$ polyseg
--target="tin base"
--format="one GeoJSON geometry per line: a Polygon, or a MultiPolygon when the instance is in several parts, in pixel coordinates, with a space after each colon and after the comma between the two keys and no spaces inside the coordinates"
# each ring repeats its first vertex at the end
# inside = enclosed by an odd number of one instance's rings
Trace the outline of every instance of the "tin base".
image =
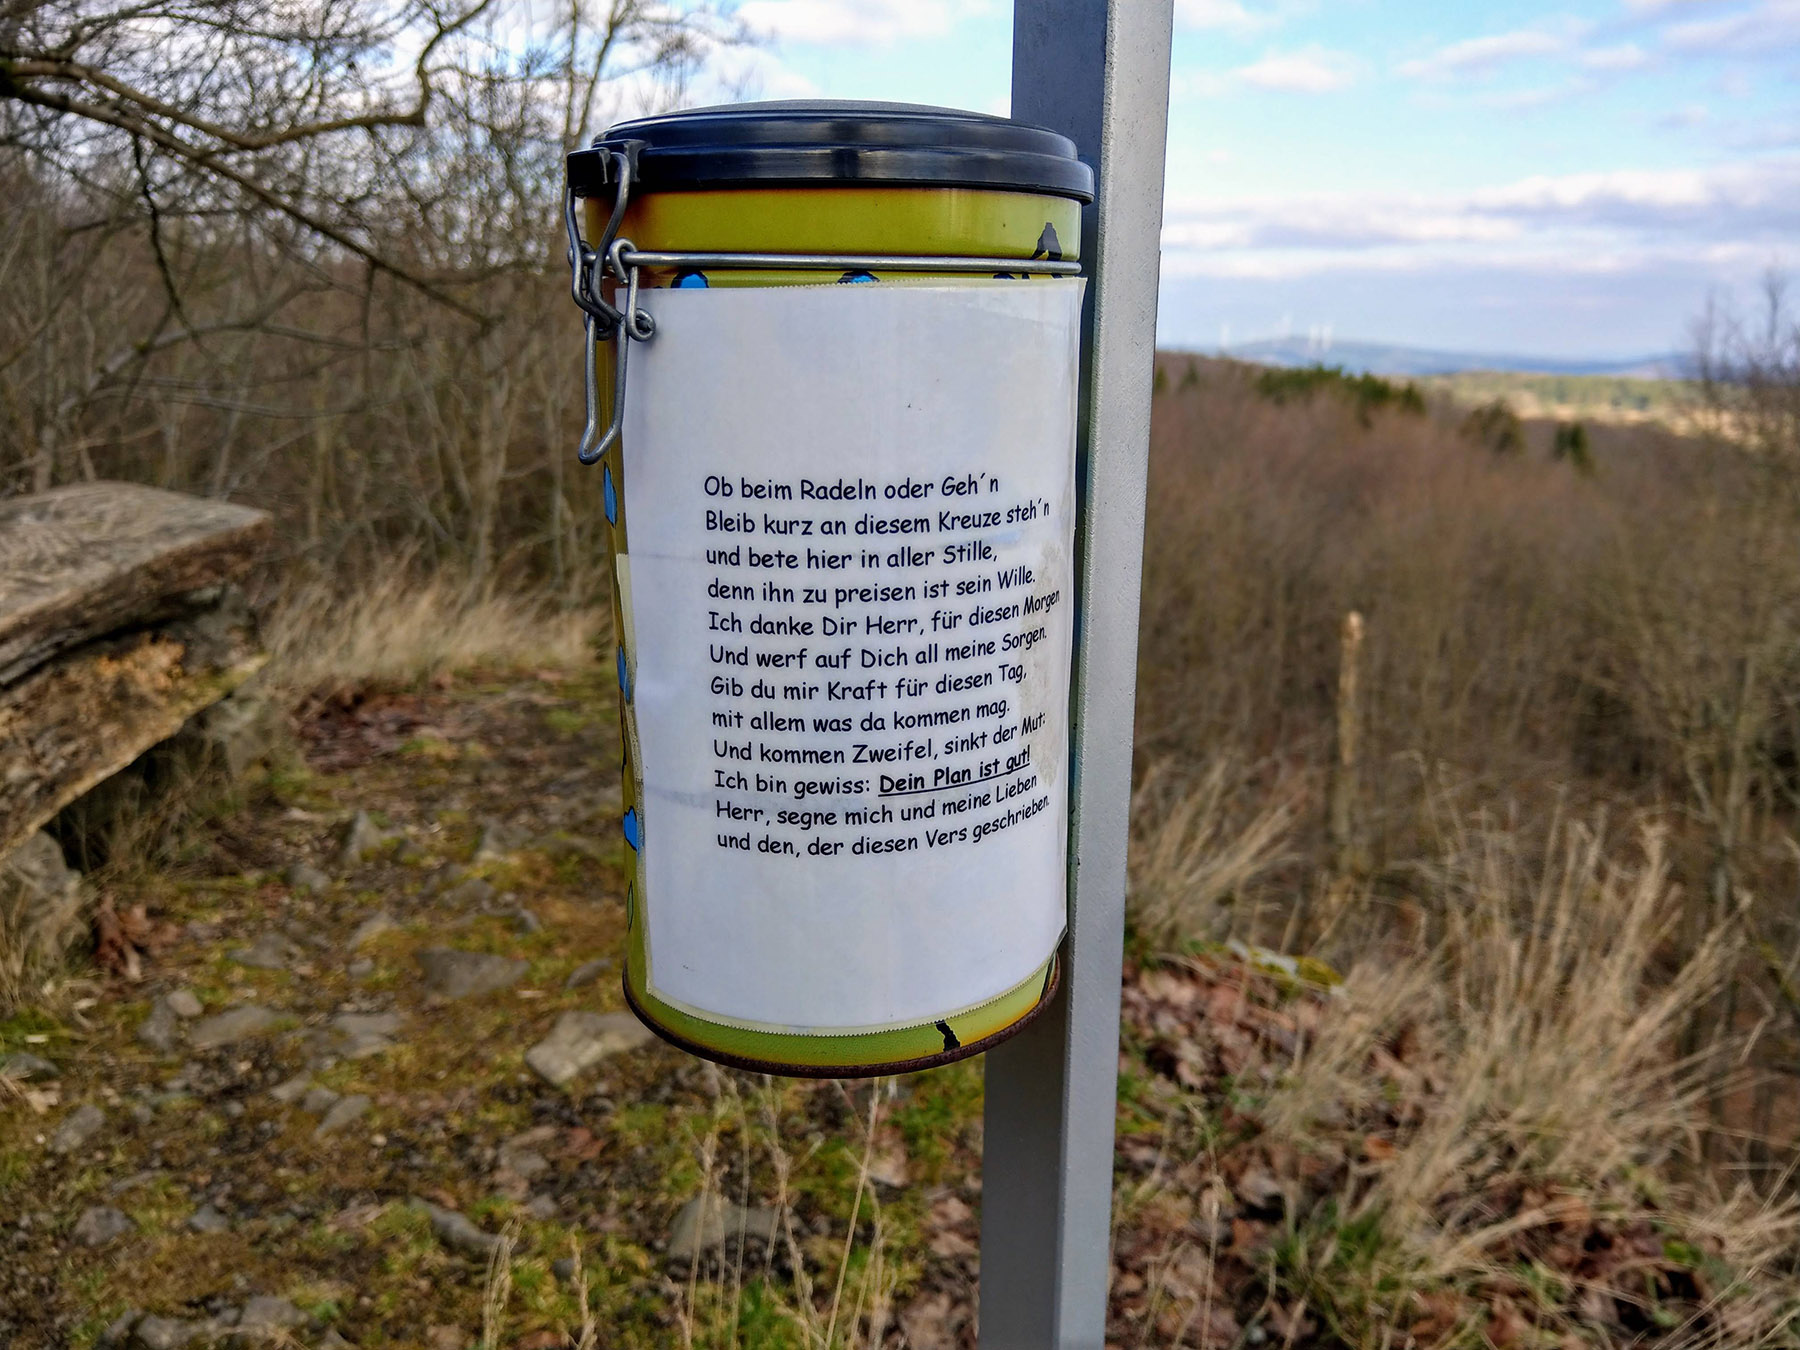
{"type": "MultiPolygon", "coordinates": [[[[815,1079],[868,1078],[916,1072],[945,1065],[980,1054],[1017,1034],[1038,1017],[1054,998],[1060,989],[1060,956],[1053,956],[1044,971],[1039,998],[1020,1016],[1003,1027],[973,1041],[960,1042],[937,1053],[872,1063],[803,1063],[769,1060],[731,1052],[695,1041],[660,1023],[645,1007],[632,990],[629,968],[621,981],[626,1003],[643,1024],[669,1045],[721,1065],[750,1072],[789,1077],[815,1079]]],[[[943,1022],[938,1024],[949,1041],[955,1039],[943,1022]]]]}

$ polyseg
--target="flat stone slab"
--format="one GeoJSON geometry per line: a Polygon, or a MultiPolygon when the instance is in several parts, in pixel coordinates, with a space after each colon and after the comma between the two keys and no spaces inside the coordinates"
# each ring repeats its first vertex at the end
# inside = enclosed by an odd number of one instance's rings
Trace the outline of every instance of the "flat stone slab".
{"type": "Polygon", "coordinates": [[[28,1052],[16,1052],[0,1057],[0,1075],[18,1081],[51,1080],[59,1077],[57,1066],[49,1060],[28,1052]]]}
{"type": "Polygon", "coordinates": [[[371,1098],[361,1093],[340,1098],[328,1109],[314,1132],[314,1139],[322,1139],[339,1132],[367,1112],[371,1105],[371,1098]]]}
{"type": "Polygon", "coordinates": [[[272,517],[266,512],[215,500],[198,498],[128,483],[98,481],[0,502],[0,685],[9,682],[53,656],[118,629],[167,616],[177,598],[243,574],[272,535],[272,517]]]}
{"type": "Polygon", "coordinates": [[[353,952],[387,933],[400,930],[401,925],[384,911],[370,916],[360,923],[349,939],[346,945],[347,949],[353,952]]]}
{"type": "Polygon", "coordinates": [[[526,960],[446,948],[428,948],[415,953],[426,985],[433,992],[449,998],[460,998],[494,992],[511,986],[523,978],[530,966],[526,960]]]}
{"type": "Polygon", "coordinates": [[[285,970],[302,955],[299,946],[283,935],[272,931],[264,931],[249,947],[232,951],[227,958],[234,963],[253,968],[269,970],[285,970]]]}
{"type": "Polygon", "coordinates": [[[232,585],[258,558],[272,530],[267,512],[123,483],[92,483],[0,501],[0,858],[17,847],[52,816],[222,699],[264,662],[254,618],[232,585]]]}
{"type": "Polygon", "coordinates": [[[562,1014],[547,1037],[532,1048],[525,1056],[527,1064],[545,1080],[556,1086],[564,1085],[595,1064],[615,1054],[635,1048],[653,1039],[653,1034],[632,1014],[624,1012],[603,1014],[584,1011],[570,1011],[562,1014]]]}
{"type": "Polygon", "coordinates": [[[105,1125],[106,1119],[104,1112],[98,1106],[88,1103],[77,1107],[64,1118],[49,1142],[49,1149],[54,1153],[66,1154],[78,1151],[93,1139],[105,1125]]]}
{"type": "Polygon", "coordinates": [[[262,1034],[273,1028],[280,1021],[277,1014],[256,1005],[243,1005],[194,1022],[189,1033],[189,1044],[197,1049],[214,1049],[262,1034]]]}
{"type": "Polygon", "coordinates": [[[774,1209],[761,1207],[746,1208],[727,1201],[715,1193],[691,1198],[678,1214],[672,1228],[667,1250],[670,1261],[678,1265],[689,1265],[731,1244],[773,1243],[778,1230],[778,1215],[774,1209]]]}
{"type": "Polygon", "coordinates": [[[86,1209],[71,1230],[71,1237],[81,1244],[92,1247],[105,1245],[132,1231],[135,1226],[130,1218],[116,1208],[102,1206],[86,1209]]]}
{"type": "Polygon", "coordinates": [[[415,1201],[428,1215],[434,1235],[441,1244],[450,1249],[466,1255],[486,1258],[499,1242],[498,1236],[484,1232],[459,1212],[446,1209],[422,1200],[415,1201]]]}

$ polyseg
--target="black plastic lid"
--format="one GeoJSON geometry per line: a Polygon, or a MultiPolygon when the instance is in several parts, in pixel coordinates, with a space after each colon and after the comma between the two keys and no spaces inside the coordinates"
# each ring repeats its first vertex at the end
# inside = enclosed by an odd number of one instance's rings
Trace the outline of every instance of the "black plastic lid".
{"type": "Polygon", "coordinates": [[[615,124],[589,148],[568,155],[568,179],[577,196],[611,196],[610,153],[621,150],[633,156],[635,189],[662,191],[751,186],[823,184],[964,187],[1034,192],[1092,202],[1094,171],[1077,158],[1074,142],[1058,133],[994,116],[928,106],[867,102],[788,101],[718,106],[647,117],[615,124]]]}

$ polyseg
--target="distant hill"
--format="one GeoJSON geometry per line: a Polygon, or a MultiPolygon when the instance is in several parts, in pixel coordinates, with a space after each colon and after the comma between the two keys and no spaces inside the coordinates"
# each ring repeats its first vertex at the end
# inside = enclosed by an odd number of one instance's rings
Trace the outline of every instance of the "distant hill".
{"type": "Polygon", "coordinates": [[[1689,358],[1675,352],[1626,360],[1578,360],[1491,353],[1456,352],[1352,340],[1318,340],[1302,335],[1246,342],[1213,353],[1238,360],[1285,367],[1323,365],[1343,367],[1347,372],[1397,376],[1430,376],[1482,371],[1581,376],[1613,376],[1645,379],[1680,378],[1687,373],[1689,358]]]}

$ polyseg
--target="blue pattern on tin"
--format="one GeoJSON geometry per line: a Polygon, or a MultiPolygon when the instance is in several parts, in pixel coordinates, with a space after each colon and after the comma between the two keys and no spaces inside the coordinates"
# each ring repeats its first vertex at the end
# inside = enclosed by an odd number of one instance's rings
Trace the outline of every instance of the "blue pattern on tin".
{"type": "Polygon", "coordinates": [[[605,511],[609,524],[617,526],[617,497],[610,466],[606,464],[603,468],[603,490],[605,511]]]}
{"type": "Polygon", "coordinates": [[[625,812],[622,824],[625,837],[629,845],[636,851],[641,850],[641,824],[634,806],[625,812]]]}

